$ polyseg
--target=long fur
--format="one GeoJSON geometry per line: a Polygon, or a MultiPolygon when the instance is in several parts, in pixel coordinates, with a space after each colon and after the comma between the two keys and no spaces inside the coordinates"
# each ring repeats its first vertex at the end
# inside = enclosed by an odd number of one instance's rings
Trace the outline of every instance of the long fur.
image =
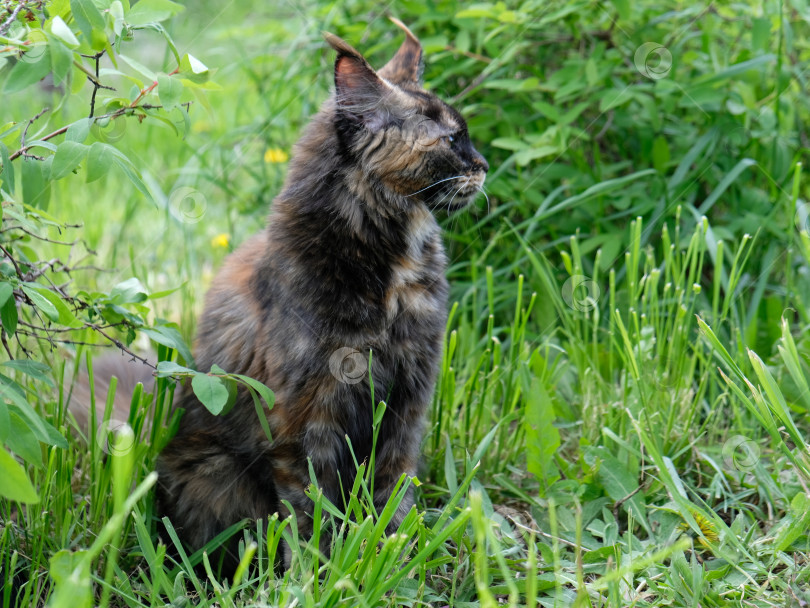
{"type": "MultiPolygon", "coordinates": [[[[158,505],[193,550],[241,518],[261,519],[275,512],[287,515],[282,499],[289,502],[305,535],[311,532],[308,460],[326,497],[340,506],[357,473],[347,438],[359,463],[369,458],[372,444],[372,401],[367,364],[371,353],[374,399],[388,404],[378,435],[373,502],[382,507],[402,474],[415,475],[425,413],[433,393],[447,316],[446,262],[439,226],[430,211],[435,208],[452,210],[468,205],[482,185],[488,166],[469,141],[464,120],[456,111],[420,86],[422,49],[410,31],[396,56],[377,74],[354,48],[332,35],[326,37],[338,54],[335,65],[336,91],[310,123],[295,148],[284,189],[273,202],[267,228],[229,256],[207,295],[194,353],[199,369],[206,372],[213,365],[260,380],[275,392],[276,403],[267,413],[273,441],[262,432],[250,395],[240,392],[233,410],[225,416],[212,416],[188,388],[182,390],[176,405],[185,409],[178,432],[159,458],[158,505]]],[[[409,494],[394,519],[395,527],[414,502],[409,494]]]]}

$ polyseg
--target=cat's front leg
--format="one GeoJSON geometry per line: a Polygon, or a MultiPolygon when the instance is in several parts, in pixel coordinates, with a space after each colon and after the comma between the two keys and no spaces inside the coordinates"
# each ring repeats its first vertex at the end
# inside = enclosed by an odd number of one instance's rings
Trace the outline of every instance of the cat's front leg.
{"type": "MultiPolygon", "coordinates": [[[[387,432],[395,434],[383,441],[378,440],[375,461],[373,501],[375,508],[379,514],[388,506],[393,494],[398,493],[402,487],[401,483],[410,485],[397,505],[386,528],[388,534],[395,533],[414,504],[414,490],[411,479],[416,473],[421,435],[421,421],[403,425],[401,420],[398,425],[383,425],[381,432],[381,439],[387,432]],[[404,474],[407,479],[402,479],[404,474]]],[[[393,412],[387,412],[386,416],[395,414],[393,412]]]]}
{"type": "MultiPolygon", "coordinates": [[[[338,476],[332,464],[333,460],[326,446],[330,443],[314,431],[305,429],[301,443],[290,443],[286,445],[276,445],[273,450],[274,474],[279,501],[279,515],[283,518],[291,514],[295,516],[299,540],[299,546],[303,548],[313,535],[313,502],[305,493],[311,482],[309,468],[311,462],[320,489],[326,498],[339,506],[340,491],[337,485],[338,476]]],[[[319,550],[324,557],[329,558],[331,535],[321,527],[319,550]]],[[[283,559],[285,570],[290,567],[292,556],[292,548],[285,543],[283,547],[283,559]]]]}

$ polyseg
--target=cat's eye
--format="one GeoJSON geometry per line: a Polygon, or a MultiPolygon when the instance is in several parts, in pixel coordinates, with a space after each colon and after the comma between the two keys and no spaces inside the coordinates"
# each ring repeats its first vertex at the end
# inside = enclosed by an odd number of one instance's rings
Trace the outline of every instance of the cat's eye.
{"type": "Polygon", "coordinates": [[[450,144],[454,142],[454,136],[452,135],[447,135],[442,138],[444,139],[446,143],[450,144]]]}

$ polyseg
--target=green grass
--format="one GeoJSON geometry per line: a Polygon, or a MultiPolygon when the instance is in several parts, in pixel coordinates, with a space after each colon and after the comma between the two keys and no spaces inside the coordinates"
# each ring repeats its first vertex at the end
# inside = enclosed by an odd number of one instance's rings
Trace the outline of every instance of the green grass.
{"type": "MultiPolygon", "coordinates": [[[[790,4],[595,3],[582,1],[470,4],[441,0],[431,3],[395,2],[387,8],[422,38],[427,54],[426,82],[468,116],[472,139],[491,163],[487,194],[471,212],[444,219],[453,302],[440,374],[423,446],[423,464],[417,482],[417,505],[394,536],[384,532],[398,496],[379,514],[370,506],[366,464],[345,506],[331,504],[312,486],[314,509],[336,533],[329,560],[299,537],[295,521],[277,519],[241,526],[243,561],[234,580],[218,580],[202,555],[186,555],[170,536],[158,539],[152,493],[154,460],[172,434],[171,381],[162,379],[154,397],[135,392],[129,421],[134,437],[86,437],[71,423],[66,394],[81,362],[99,349],[26,341],[35,360],[46,362],[52,387],[37,377],[4,367],[3,372],[30,390],[24,398],[68,440],[65,448],[0,436],[25,467],[41,500],[33,504],[0,499],[0,606],[446,606],[800,606],[810,600],[810,337],[810,223],[808,219],[806,70],[810,62],[806,9],[790,4]],[[291,567],[282,573],[273,566],[282,541],[294,548],[291,567]]],[[[174,322],[190,344],[206,287],[227,252],[262,227],[269,203],[281,187],[286,166],[271,149],[289,153],[302,127],[329,93],[332,59],[320,37],[321,29],[342,35],[380,66],[400,42],[394,29],[371,1],[306,1],[291,5],[201,3],[165,24],[180,49],[204,60],[219,87],[190,109],[190,129],[182,139],[165,123],[119,118],[100,134],[132,159],[155,202],[149,202],[119,170],[85,184],[86,167],[53,183],[47,210],[62,222],[83,224],[58,236],[96,253],[87,263],[113,270],[72,272],[72,289],[105,292],[128,277],[138,277],[151,295],[180,288],[137,305],[149,322],[174,322]]],[[[46,105],[54,108],[40,134],[86,115],[91,88],[86,84],[67,96],[36,89],[3,97],[0,121],[25,121],[46,105]]],[[[160,34],[140,30],[120,51],[157,70],[176,66],[160,34]]],[[[26,240],[15,245],[33,259],[67,258],[69,247],[26,240]]],[[[74,340],[104,342],[86,329],[74,340]]],[[[142,333],[132,348],[149,345],[142,333]]]]}

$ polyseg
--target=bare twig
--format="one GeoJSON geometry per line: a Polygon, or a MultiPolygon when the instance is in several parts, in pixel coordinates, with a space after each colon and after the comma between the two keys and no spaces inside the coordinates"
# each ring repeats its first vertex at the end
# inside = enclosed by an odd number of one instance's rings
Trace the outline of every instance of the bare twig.
{"type": "MultiPolygon", "coordinates": [[[[153,81],[151,85],[145,88],[140,90],[139,94],[134,101],[130,104],[129,108],[135,108],[140,100],[146,95],[159,85],[157,81],[153,81]]],[[[174,70],[168,74],[169,76],[174,75],[179,73],[179,67],[174,70]]]]}
{"type": "Polygon", "coordinates": [[[0,24],[0,35],[4,35],[8,30],[17,18],[17,17],[22,10],[27,7],[27,0],[20,0],[17,6],[13,10],[7,20],[0,24]]]}
{"type": "Polygon", "coordinates": [[[35,121],[38,119],[50,109],[46,107],[36,115],[28,121],[28,123],[25,128],[21,136],[21,149],[28,149],[25,145],[25,141],[27,136],[28,130],[35,121]]]}
{"type": "Polygon", "coordinates": [[[101,88],[109,90],[114,90],[116,88],[101,84],[97,77],[79,62],[74,60],[73,65],[85,74],[88,80],[94,85],[94,89],[101,88]]]}
{"type": "Polygon", "coordinates": [[[2,245],[0,245],[0,249],[3,253],[11,262],[15,269],[16,274],[20,280],[24,280],[24,276],[16,260],[10,252],[2,245]]]}
{"type": "Polygon", "coordinates": [[[36,239],[44,242],[48,242],[54,244],[68,246],[74,246],[81,241],[81,239],[77,239],[71,242],[60,241],[47,238],[36,234],[20,226],[14,225],[0,230],[2,233],[13,230],[18,230],[36,239]]]}
{"type": "Polygon", "coordinates": [[[460,54],[466,57],[474,59],[488,64],[492,62],[492,59],[483,55],[482,55],[468,51],[464,51],[448,44],[444,49],[452,53],[460,54]]]}
{"type": "Polygon", "coordinates": [[[31,354],[29,350],[25,348],[25,347],[20,339],[20,335],[19,330],[17,333],[16,331],[14,336],[17,341],[19,347],[22,351],[26,358],[31,358],[31,354]]]}
{"type": "Polygon", "coordinates": [[[0,328],[0,339],[5,350],[8,355],[10,360],[14,358],[7,341],[5,329],[0,328]]]}
{"type": "Polygon", "coordinates": [[[85,323],[85,326],[97,332],[110,341],[113,345],[129,355],[134,359],[156,370],[156,366],[152,364],[146,359],[136,354],[130,350],[120,341],[103,331],[101,327],[90,323],[85,323]]]}
{"type": "MultiPolygon", "coordinates": [[[[138,110],[157,109],[162,109],[162,105],[141,104],[143,105],[133,106],[122,108],[108,114],[96,117],[96,120],[107,118],[114,119],[126,115],[135,115],[138,110]]],[[[10,155],[9,160],[12,161],[21,156],[25,155],[32,146],[27,146],[23,144],[23,140],[21,138],[21,148],[10,155]]],[[[60,128],[40,138],[40,141],[47,141],[57,136],[65,133],[68,129],[69,125],[60,128]]],[[[41,113],[31,121],[36,120],[42,113],[41,113]]]]}
{"type": "Polygon", "coordinates": [[[94,116],[96,96],[98,89],[101,88],[114,89],[111,87],[107,87],[100,84],[99,79],[99,65],[100,59],[106,50],[102,50],[93,57],[95,64],[95,79],[88,76],[88,79],[92,82],[94,86],[91,98],[89,118],[94,116]]]}
{"type": "MultiPolygon", "coordinates": [[[[39,332],[60,333],[76,332],[76,328],[47,328],[35,325],[19,319],[18,325],[26,327],[39,332]]],[[[127,325],[124,323],[116,323],[114,324],[110,324],[98,326],[101,329],[108,329],[127,325]]]]}
{"type": "Polygon", "coordinates": [[[628,500],[637,494],[642,488],[641,483],[637,488],[626,496],[620,499],[614,503],[613,508],[613,514],[616,521],[619,521],[619,510],[622,505],[628,500]]]}

